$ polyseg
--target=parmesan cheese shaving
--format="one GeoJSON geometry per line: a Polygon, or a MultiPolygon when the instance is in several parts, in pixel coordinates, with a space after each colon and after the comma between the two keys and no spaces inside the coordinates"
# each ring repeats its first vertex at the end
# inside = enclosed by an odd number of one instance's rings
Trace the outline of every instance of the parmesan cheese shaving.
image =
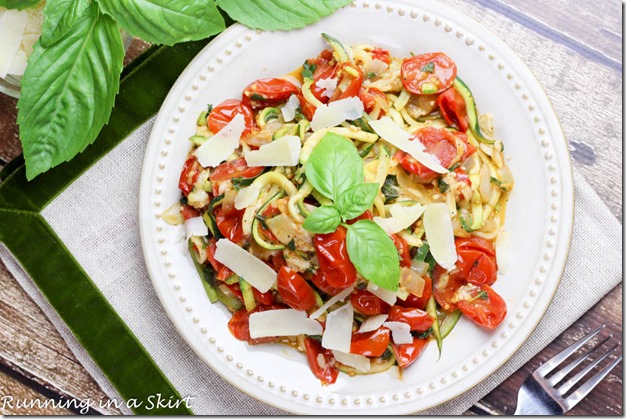
{"type": "Polygon", "coordinates": [[[371,282],[368,282],[367,289],[370,292],[375,295],[379,298],[387,303],[392,306],[394,305],[397,299],[397,295],[396,292],[379,287],[371,282]]]}
{"type": "Polygon", "coordinates": [[[255,202],[257,199],[261,190],[261,187],[257,185],[252,184],[238,191],[234,201],[234,205],[237,210],[240,210],[246,208],[255,202]]]}
{"type": "Polygon", "coordinates": [[[230,156],[239,145],[239,141],[242,134],[245,129],[245,122],[242,114],[237,114],[227,125],[201,145],[195,152],[199,162],[204,167],[216,167],[230,156]]]}
{"type": "Polygon", "coordinates": [[[354,312],[351,304],[348,303],[328,314],[325,325],[325,329],[322,338],[322,347],[333,350],[338,350],[346,353],[350,352],[352,333],[353,316],[354,312]]]}
{"type": "Polygon", "coordinates": [[[318,321],[307,318],[306,312],[292,309],[277,309],[251,313],[249,317],[249,323],[250,337],[254,339],[263,337],[307,335],[320,335],[323,330],[322,326],[318,321]]]}
{"type": "Polygon", "coordinates": [[[322,96],[328,97],[329,98],[332,96],[336,89],[337,85],[337,79],[335,78],[328,78],[324,79],[321,79],[315,82],[316,86],[325,90],[322,92],[322,96]]]}
{"type": "Polygon", "coordinates": [[[350,287],[345,289],[331,298],[317,310],[310,315],[309,318],[315,319],[325,313],[327,309],[331,307],[336,303],[343,300],[352,293],[354,287],[350,287]]]}
{"type": "Polygon", "coordinates": [[[374,315],[367,318],[361,325],[358,331],[360,333],[368,332],[376,330],[381,327],[386,320],[387,320],[388,316],[387,314],[380,314],[378,315],[374,315]]]}
{"type": "Polygon", "coordinates": [[[19,50],[28,19],[28,14],[24,11],[13,10],[11,9],[5,11],[0,20],[0,38],[2,41],[2,48],[0,48],[0,77],[4,78],[10,71],[17,53],[19,50]]]}
{"type": "Polygon", "coordinates": [[[229,240],[222,238],[216,244],[215,259],[243,278],[260,292],[267,292],[273,286],[276,281],[277,275],[275,271],[261,260],[229,240]]]}
{"type": "Polygon", "coordinates": [[[356,354],[346,353],[336,350],[332,350],[333,355],[337,361],[343,364],[354,368],[364,373],[368,372],[371,367],[371,362],[369,358],[365,356],[356,354]]]}
{"type": "Polygon", "coordinates": [[[207,236],[209,233],[208,228],[204,222],[202,217],[195,217],[187,219],[184,223],[184,226],[186,234],[186,238],[188,239],[193,236],[201,236],[199,237],[207,236]]]}
{"type": "Polygon", "coordinates": [[[420,218],[426,207],[418,203],[410,206],[400,204],[394,204],[390,206],[390,213],[391,217],[385,218],[377,216],[373,218],[373,221],[377,223],[386,233],[391,235],[407,228],[420,218]]]}
{"type": "Polygon", "coordinates": [[[317,131],[321,129],[333,127],[338,125],[347,120],[354,120],[360,118],[363,114],[364,110],[364,106],[361,100],[357,97],[349,97],[318,106],[313,116],[310,126],[313,131],[317,131]]]}
{"type": "Polygon", "coordinates": [[[294,166],[298,164],[301,148],[301,142],[299,136],[289,135],[279,138],[269,143],[263,145],[257,150],[250,151],[245,154],[245,158],[246,162],[249,167],[264,166],[294,166]]]}
{"type": "Polygon", "coordinates": [[[292,121],[295,117],[296,111],[300,104],[298,99],[296,95],[292,94],[289,98],[285,104],[281,109],[281,112],[283,116],[284,122],[288,122],[292,121]]]}
{"type": "Polygon", "coordinates": [[[390,117],[386,116],[378,120],[369,121],[370,126],[378,135],[391,144],[403,151],[409,154],[425,166],[438,173],[447,173],[448,171],[439,161],[436,156],[425,151],[424,145],[418,140],[411,140],[412,135],[395,124],[390,117]]]}
{"type": "Polygon", "coordinates": [[[397,344],[409,344],[413,342],[413,337],[410,331],[410,326],[406,323],[402,322],[390,321],[384,323],[383,326],[389,328],[391,332],[393,342],[397,344]]]}
{"type": "Polygon", "coordinates": [[[433,257],[438,264],[445,269],[449,270],[453,268],[457,259],[457,255],[454,240],[454,235],[452,222],[449,214],[448,207],[445,203],[434,203],[427,206],[425,211],[423,220],[426,238],[430,246],[430,250],[433,257]]]}

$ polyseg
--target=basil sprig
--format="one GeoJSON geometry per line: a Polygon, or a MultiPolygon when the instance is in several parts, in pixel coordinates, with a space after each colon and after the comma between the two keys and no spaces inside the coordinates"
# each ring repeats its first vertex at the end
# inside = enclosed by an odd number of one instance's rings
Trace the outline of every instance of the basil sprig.
{"type": "MultiPolygon", "coordinates": [[[[223,31],[226,26],[222,11],[227,13],[231,18],[255,29],[296,29],[314,22],[352,1],[350,0],[326,0],[322,1],[292,0],[198,0],[46,0],[41,38],[35,45],[21,82],[21,94],[18,104],[18,121],[26,165],[26,175],[29,180],[74,157],[92,143],[108,120],[119,88],[119,76],[123,65],[124,51],[119,29],[153,43],[171,45],[181,42],[203,39],[223,31]]],[[[19,10],[39,4],[41,0],[0,0],[0,6],[19,10]]]]}
{"type": "Polygon", "coordinates": [[[343,225],[347,230],[346,242],[349,258],[359,273],[368,280],[381,287],[393,291],[397,290],[400,275],[399,258],[393,241],[379,225],[370,220],[360,220],[351,224],[344,223],[358,217],[371,207],[378,192],[378,183],[364,183],[363,166],[362,161],[354,144],[344,137],[333,133],[327,133],[313,150],[305,165],[305,173],[308,180],[319,193],[332,200],[334,204],[321,206],[312,212],[306,219],[303,226],[309,231],[319,234],[329,233],[336,230],[339,225],[343,225]]]}

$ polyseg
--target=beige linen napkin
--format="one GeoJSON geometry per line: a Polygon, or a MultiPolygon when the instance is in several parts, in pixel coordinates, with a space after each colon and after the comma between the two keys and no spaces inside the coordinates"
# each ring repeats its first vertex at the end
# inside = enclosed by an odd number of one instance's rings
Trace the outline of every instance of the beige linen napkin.
{"type": "MultiPolygon", "coordinates": [[[[142,253],[139,233],[138,202],[141,166],[153,119],[143,125],[65,190],[44,210],[42,214],[108,300],[135,334],[182,396],[193,396],[191,407],[196,414],[217,414],[258,415],[281,414],[285,412],[253,399],[230,385],[203,363],[184,342],[166,316],[149,279],[142,253]]],[[[452,415],[464,412],[530,359],[575,321],[622,280],[621,225],[582,177],[575,172],[575,223],[571,250],[562,281],[553,302],[536,330],[518,352],[488,379],[461,396],[425,413],[452,415]]],[[[110,397],[121,400],[109,383],[7,250],[1,246],[0,257],[27,292],[40,306],[60,331],[77,357],[110,397]]]]}

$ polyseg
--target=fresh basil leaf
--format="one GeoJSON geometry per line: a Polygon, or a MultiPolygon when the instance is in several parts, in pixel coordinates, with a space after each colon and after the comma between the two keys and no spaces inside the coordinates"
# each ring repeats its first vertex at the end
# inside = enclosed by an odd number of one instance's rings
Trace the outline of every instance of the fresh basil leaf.
{"type": "Polygon", "coordinates": [[[218,6],[225,11],[234,20],[254,29],[273,30],[288,30],[300,28],[316,22],[321,18],[330,14],[343,6],[350,4],[353,0],[318,0],[314,1],[306,0],[217,0],[218,6]]]}
{"type": "Polygon", "coordinates": [[[8,9],[14,9],[21,10],[32,7],[40,3],[43,0],[0,0],[0,7],[4,7],[8,9]]]}
{"type": "Polygon", "coordinates": [[[89,0],[47,0],[44,10],[44,18],[40,40],[41,46],[48,47],[63,37],[78,20],[89,6],[89,0]]]}
{"type": "Polygon", "coordinates": [[[341,218],[337,209],[333,206],[323,206],[314,210],[305,220],[303,227],[312,233],[323,234],[329,233],[335,231],[341,222],[341,218]]]}
{"type": "Polygon", "coordinates": [[[22,90],[18,105],[18,121],[29,180],[55,166],[72,158],[92,143],[109,117],[119,85],[119,75],[122,69],[124,50],[118,27],[111,18],[100,13],[96,4],[92,3],[66,35],[56,43],[47,48],[42,47],[40,43],[36,43],[21,83],[22,90]]]}
{"type": "Polygon", "coordinates": [[[351,261],[355,266],[358,272],[369,281],[383,288],[394,291],[398,289],[400,270],[398,253],[392,240],[383,229],[374,222],[370,220],[360,220],[351,225],[347,225],[348,230],[346,239],[348,254],[351,261]]]}
{"type": "Polygon", "coordinates": [[[353,219],[359,216],[371,207],[378,192],[378,183],[363,183],[352,186],[339,196],[339,197],[336,203],[337,208],[343,220],[345,221],[353,219]]]}
{"type": "Polygon", "coordinates": [[[149,42],[168,45],[186,41],[203,39],[220,32],[225,29],[225,23],[213,0],[121,0],[96,0],[105,13],[113,17],[121,27],[131,34],[149,42]]]}
{"type": "Polygon", "coordinates": [[[342,136],[331,132],[325,134],[318,144],[313,149],[305,165],[306,177],[315,189],[327,198],[337,201],[338,197],[350,187],[363,182],[363,163],[353,142],[342,136]]]}

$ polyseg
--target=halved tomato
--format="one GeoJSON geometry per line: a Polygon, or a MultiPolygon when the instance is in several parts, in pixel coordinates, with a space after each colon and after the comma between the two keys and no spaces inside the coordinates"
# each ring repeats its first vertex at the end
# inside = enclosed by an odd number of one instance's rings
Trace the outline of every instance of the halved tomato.
{"type": "Polygon", "coordinates": [[[401,68],[401,75],[403,86],[410,92],[416,94],[433,94],[438,93],[450,87],[456,77],[457,69],[456,64],[446,55],[440,52],[419,55],[404,59],[401,68]]]}
{"type": "Polygon", "coordinates": [[[228,99],[213,108],[207,117],[207,122],[209,129],[212,133],[216,133],[226,126],[238,113],[244,116],[245,128],[242,135],[246,135],[250,133],[255,126],[253,114],[250,107],[235,99],[228,99]]]}

